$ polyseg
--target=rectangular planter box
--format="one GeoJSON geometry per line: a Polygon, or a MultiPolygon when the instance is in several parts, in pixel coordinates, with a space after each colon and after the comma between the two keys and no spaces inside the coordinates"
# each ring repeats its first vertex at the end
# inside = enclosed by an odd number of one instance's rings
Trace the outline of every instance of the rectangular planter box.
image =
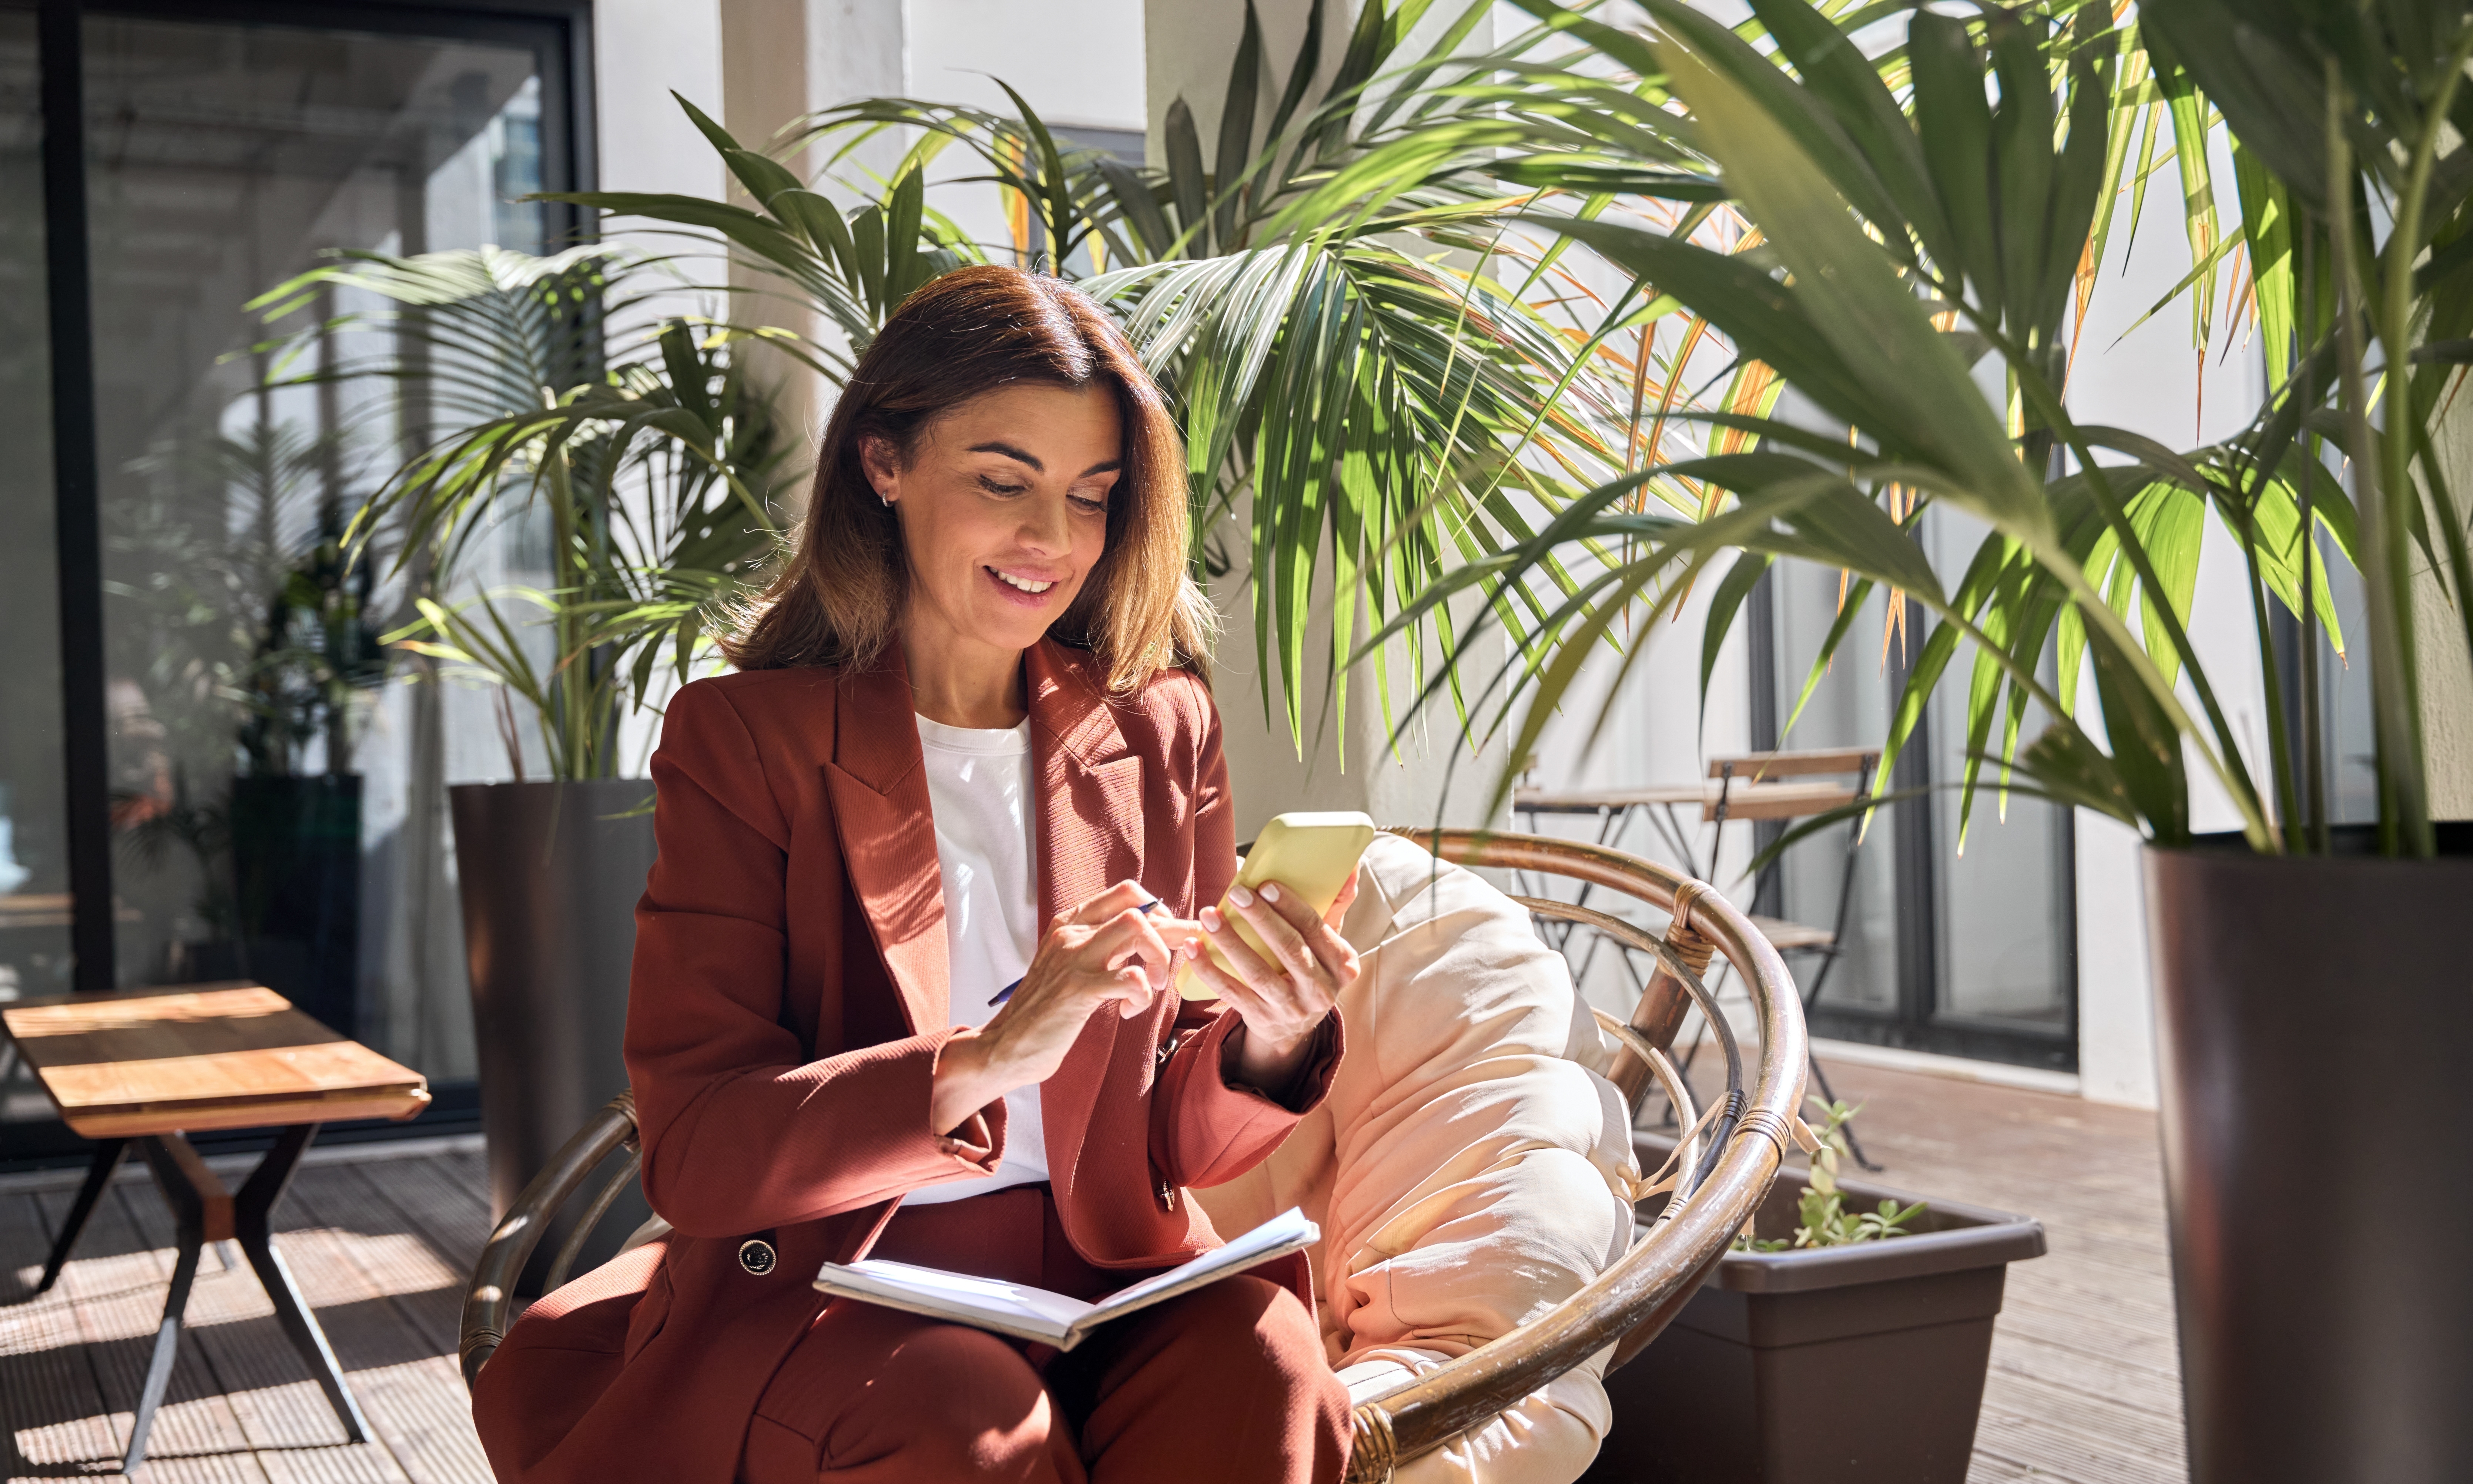
{"type": "MultiPolygon", "coordinates": [[[[2044,1253],[2043,1228],[2032,1219],[1841,1179],[1850,1209],[1872,1210],[1883,1198],[1930,1202],[1905,1236],[1852,1246],[1765,1254],[1731,1253],[1670,1328],[1605,1383],[1613,1407],[1613,1430],[1583,1484],[1964,1484],[2007,1263],[2044,1253]]],[[[1755,1221],[1758,1236],[1791,1237],[1804,1183],[1792,1171],[1781,1175],[1755,1221]]],[[[1671,1141],[1645,1135],[1638,1145],[1644,1171],[1663,1161],[1671,1141]]]]}

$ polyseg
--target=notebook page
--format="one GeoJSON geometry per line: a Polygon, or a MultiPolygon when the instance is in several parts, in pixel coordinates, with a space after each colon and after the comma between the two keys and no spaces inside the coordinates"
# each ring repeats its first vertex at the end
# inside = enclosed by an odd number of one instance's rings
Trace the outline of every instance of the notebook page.
{"type": "Polygon", "coordinates": [[[1044,1289],[883,1259],[862,1259],[842,1269],[891,1294],[910,1294],[924,1299],[940,1299],[947,1304],[992,1316],[1026,1321],[1041,1328],[1066,1328],[1092,1310],[1092,1305],[1044,1289]]]}
{"type": "Polygon", "coordinates": [[[1092,1309],[1092,1323],[1114,1316],[1115,1311],[1141,1306],[1163,1291],[1194,1287],[1223,1274],[1246,1268],[1285,1250],[1309,1245],[1318,1236],[1317,1227],[1298,1209],[1292,1208],[1221,1247],[1170,1271],[1131,1285],[1105,1299],[1092,1309]]]}

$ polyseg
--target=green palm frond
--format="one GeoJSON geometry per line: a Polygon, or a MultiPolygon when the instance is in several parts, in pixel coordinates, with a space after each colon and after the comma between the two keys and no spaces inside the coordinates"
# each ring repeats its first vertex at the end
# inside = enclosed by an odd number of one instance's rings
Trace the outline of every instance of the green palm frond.
{"type": "Polygon", "coordinates": [[[421,446],[356,514],[347,539],[353,553],[414,579],[405,614],[386,641],[494,682],[533,709],[555,778],[614,776],[617,716],[646,702],[664,674],[683,678],[706,652],[711,608],[748,587],[780,541],[775,503],[789,447],[740,350],[752,334],[676,319],[647,324],[653,297],[680,285],[666,263],[595,246],[540,259],[489,248],[403,258],[358,251],[279,287],[254,303],[274,325],[340,287],[378,297],[388,308],[298,332],[300,341],[368,332],[369,352],[289,376],[296,381],[382,379],[400,385],[405,409],[430,422],[421,446]],[[549,583],[446,600],[475,558],[475,540],[517,519],[537,519],[548,534],[549,583]],[[644,326],[612,336],[612,324],[644,326]]]}
{"type": "MultiPolygon", "coordinates": [[[[1501,106],[1466,84],[1502,70],[1553,64],[1531,54],[1558,39],[1542,26],[1480,55],[1456,56],[1488,10],[1471,3],[1422,51],[1404,44],[1429,0],[1375,1],[1357,12],[1329,84],[1317,86],[1328,39],[1320,7],[1285,72],[1270,66],[1250,10],[1212,140],[1202,140],[1182,99],[1167,113],[1160,167],[1135,165],[1062,139],[1016,94],[1011,114],[905,99],[867,99],[805,119],[776,141],[775,156],[806,160],[815,191],[898,197],[950,150],[968,151],[985,169],[936,189],[996,189],[1011,205],[1016,239],[971,250],[1084,274],[1084,287],[1116,309],[1177,408],[1188,449],[1198,570],[1226,570],[1244,553],[1266,709],[1280,711],[1302,750],[1311,669],[1328,664],[1332,705],[1344,721],[1350,660],[1362,631],[1386,632],[1445,569],[1525,538],[1572,493],[1621,471],[1626,441],[1615,429],[1627,389],[1602,352],[1605,336],[1640,310],[1571,303],[1566,273],[1501,214],[1505,191],[1464,172],[1501,106]],[[1453,141],[1434,169],[1405,168],[1372,180],[1348,173],[1381,147],[1437,137],[1453,141]],[[892,134],[908,142],[885,182],[841,180],[862,147],[892,134]],[[1353,206],[1343,223],[1301,219],[1294,208],[1336,175],[1352,180],[1353,206]],[[1306,654],[1315,610],[1330,602],[1328,656],[1306,654]]],[[[779,218],[797,178],[729,145],[724,153],[763,211],[728,217],[711,203],[578,197],[589,203],[729,234],[735,251],[795,281],[828,314],[832,287],[805,266],[816,251],[779,218]]],[[[1422,610],[1390,649],[1422,687],[1429,637],[1452,634],[1450,612],[1422,610]]],[[[1552,607],[1517,585],[1478,596],[1524,634],[1552,607]]],[[[1390,665],[1372,666],[1388,714],[1390,665]]]]}
{"type": "MultiPolygon", "coordinates": [[[[2325,848],[2317,738],[2271,730],[2262,784],[2189,634],[2199,554],[2211,522],[2241,547],[2270,717],[2282,715],[2270,615],[2278,604],[2301,619],[2306,690],[2320,631],[2339,643],[2325,566],[2357,558],[2367,586],[2385,839],[2392,851],[2428,851],[2408,597],[2417,559],[2461,615],[2473,591],[2464,513],[2448,496],[2428,433],[2473,316],[2472,102],[2459,84],[2473,39],[2464,0],[2387,0],[2362,9],[2305,1],[2150,0],[2115,22],[2110,7],[2064,2],[1960,16],[1912,12],[1902,46],[1866,57],[1827,12],[1797,0],[1752,0],[1755,21],[1730,31],[1678,0],[1644,0],[1655,25],[1645,36],[1612,30],[1545,0],[1521,0],[1549,26],[1587,39],[1638,97],[1675,110],[1644,150],[1637,109],[1600,108],[1605,81],[1578,89],[1541,75],[1488,84],[1519,95],[1464,171],[1507,184],[1628,167],[1675,175],[1681,150],[1765,237],[1758,252],[1732,252],[1630,222],[1526,219],[1584,244],[1708,323],[1739,356],[1772,368],[1806,406],[1795,418],[1688,409],[1677,415],[1757,440],[1757,458],[1678,462],[1574,499],[1536,539],[1500,553],[1474,581],[1564,592],[1555,651],[1505,666],[1489,725],[1543,726],[1577,671],[1573,646],[1633,610],[1666,612],[1706,565],[1724,560],[1703,672],[1759,573],[1779,557],[1819,562],[1915,599],[1938,618],[1895,708],[1887,747],[1903,746],[1945,675],[1966,672],[1967,806],[1983,778],[2106,810],[2168,843],[2187,838],[2191,766],[2215,776],[2256,849],[2325,848]],[[2236,438],[2187,454],[2072,419],[2062,402],[2070,336],[2125,194],[2132,216],[2166,136],[2181,169],[2197,333],[2212,334],[2217,276],[2241,265],[2255,323],[2269,338],[2271,397],[2236,438]],[[1903,537],[1916,512],[1944,502],[1992,528],[1954,587],[1903,537]],[[2244,264],[2218,225],[2204,157],[2219,108],[2232,133],[2244,264]],[[1634,511],[1624,497],[1659,474],[1694,480],[1720,496],[1694,523],[1634,511]],[[1546,560],[1590,542],[1624,555],[1582,571],[1577,588],[1536,578],[1546,560]],[[2081,669],[2094,677],[2101,742],[2076,722],[2081,669]],[[2006,384],[2008,416],[1975,389],[1987,371],[2006,384]],[[2359,471],[2351,495],[2326,467],[2331,446],[2359,471]],[[2056,661],[2058,694],[2036,679],[2056,661]]],[[[1361,177],[1430,162],[1423,142],[1357,161],[1361,177]]],[[[1330,214],[1347,203],[1329,186],[1307,209],[1330,214]]]]}

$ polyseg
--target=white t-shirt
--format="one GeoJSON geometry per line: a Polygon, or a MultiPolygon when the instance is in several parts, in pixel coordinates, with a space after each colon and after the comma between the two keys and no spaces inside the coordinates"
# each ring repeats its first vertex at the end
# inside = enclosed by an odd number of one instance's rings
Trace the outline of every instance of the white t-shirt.
{"type": "MultiPolygon", "coordinates": [[[[932,809],[946,912],[949,972],[949,1021],[955,1027],[981,1025],[996,1013],[993,997],[1023,976],[1038,941],[1032,833],[1034,793],[1028,721],[1011,729],[980,730],[952,727],[920,716],[917,720],[932,809]]],[[[1008,1123],[1004,1160],[993,1177],[932,1185],[910,1192],[905,1203],[919,1205],[952,1201],[1047,1179],[1040,1090],[1035,1085],[1006,1093],[1008,1123]]]]}

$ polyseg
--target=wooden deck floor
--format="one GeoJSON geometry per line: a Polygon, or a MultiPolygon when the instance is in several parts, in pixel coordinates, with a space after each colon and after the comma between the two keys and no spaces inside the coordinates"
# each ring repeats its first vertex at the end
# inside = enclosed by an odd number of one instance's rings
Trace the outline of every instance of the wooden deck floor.
{"type": "MultiPolygon", "coordinates": [[[[234,1481],[270,1484],[488,1484],[491,1475],[471,1424],[454,1355],[462,1285],[490,1225],[477,1147],[448,1147],[407,1156],[304,1161],[278,1214],[279,1247],[330,1339],[371,1423],[374,1440],[353,1446],[275,1323],[271,1304],[239,1257],[225,1270],[211,1246],[203,1261],[167,1400],[157,1416],[141,1477],[151,1484],[234,1481]]],[[[171,1271],[171,1216],[150,1183],[124,1170],[54,1290],[27,1303],[51,1239],[73,1196],[74,1177],[0,1191],[0,1426],[7,1430],[7,1479],[114,1478],[171,1271]]]]}
{"type": "Polygon", "coordinates": [[[2010,1266],[1969,1483],[2031,1479],[2082,1484],[2178,1484],[2187,1479],[2177,1351],[2155,1115],[2063,1096],[1833,1063],[1827,1068],[1837,1093],[1863,1110],[1854,1125],[1883,1174],[1865,1177],[1900,1189],[2036,1216],[2047,1228],[2048,1256],[2010,1266]]]}
{"type": "MultiPolygon", "coordinates": [[[[1893,1186],[2037,1215],[2047,1224],[2052,1255],[2012,1268],[1978,1443],[1973,1484],[2033,1478],[2082,1484],[2164,1484],[2184,1479],[2176,1357],[2152,1116],[2055,1096],[1855,1066],[1831,1067],[1839,1093],[1865,1106],[1858,1127],[1893,1186]]],[[[487,1232],[481,1159],[471,1146],[406,1153],[313,1153],[278,1213],[282,1248],[343,1360],[377,1437],[349,1446],[245,1267],[221,1272],[210,1250],[191,1302],[189,1329],[142,1475],[151,1482],[488,1484],[453,1355],[462,1279],[487,1232]]],[[[73,1191],[74,1176],[0,1185],[0,1423],[8,1481],[113,1478],[170,1268],[171,1220],[150,1183],[125,1171],[57,1288],[36,1301],[25,1299],[73,1191]]]]}

